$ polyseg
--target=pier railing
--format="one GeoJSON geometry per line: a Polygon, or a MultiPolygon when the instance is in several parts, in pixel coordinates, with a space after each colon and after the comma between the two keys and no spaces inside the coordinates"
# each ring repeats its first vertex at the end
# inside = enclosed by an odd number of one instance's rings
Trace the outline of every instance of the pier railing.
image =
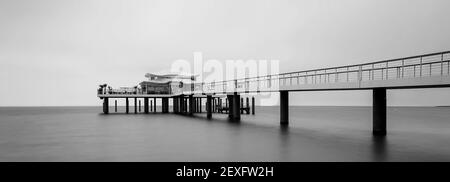
{"type": "MultiPolygon", "coordinates": [[[[397,80],[416,79],[434,77],[446,77],[450,76],[450,51],[442,52],[380,61],[368,63],[318,69],[292,72],[229,80],[219,82],[184,84],[183,88],[172,94],[200,94],[205,93],[212,94],[216,93],[243,92],[252,92],[277,91],[285,89],[300,89],[318,85],[324,85],[323,90],[328,86],[349,84],[349,87],[357,87],[364,83],[397,80]]],[[[143,94],[138,90],[133,94],[143,94]]],[[[123,91],[118,91],[112,93],[123,93],[123,91]]],[[[111,93],[105,90],[104,94],[111,93]]]]}
{"type": "Polygon", "coordinates": [[[284,87],[288,88],[293,85],[296,88],[301,88],[308,85],[331,84],[354,83],[359,86],[361,82],[383,81],[390,80],[413,79],[418,78],[450,76],[450,51],[393,59],[380,61],[369,63],[310,70],[277,74],[237,79],[219,82],[204,83],[205,86],[199,90],[195,90],[195,92],[215,93],[236,92],[278,91],[284,87]]]}

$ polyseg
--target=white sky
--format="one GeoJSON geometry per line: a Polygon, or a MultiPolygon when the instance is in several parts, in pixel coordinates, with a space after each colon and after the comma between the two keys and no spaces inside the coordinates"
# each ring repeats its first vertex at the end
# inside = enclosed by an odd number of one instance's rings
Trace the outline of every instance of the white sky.
{"type": "MultiPolygon", "coordinates": [[[[304,0],[274,0],[270,1],[254,0],[163,0],[159,1],[107,0],[0,0],[0,106],[100,105],[100,101],[95,94],[99,83],[108,83],[114,86],[132,86],[144,79],[144,73],[168,69],[171,63],[177,59],[192,60],[193,51],[202,51],[205,59],[280,59],[280,71],[284,72],[360,63],[433,52],[450,50],[450,1],[446,0],[304,0]]],[[[291,94],[291,105],[371,105],[371,91],[346,91],[342,92],[304,92],[291,94]]],[[[393,105],[450,105],[450,89],[388,91],[388,104],[393,105]]]]}

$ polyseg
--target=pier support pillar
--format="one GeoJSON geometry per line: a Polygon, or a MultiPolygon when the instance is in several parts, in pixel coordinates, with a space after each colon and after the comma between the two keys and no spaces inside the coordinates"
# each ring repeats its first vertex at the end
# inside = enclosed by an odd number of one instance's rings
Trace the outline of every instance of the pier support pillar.
{"type": "MultiPolygon", "coordinates": [[[[241,98],[240,101],[240,108],[244,108],[244,98],[241,98]]],[[[244,110],[240,110],[240,114],[245,114],[243,113],[244,111],[244,110]]]]}
{"type": "Polygon", "coordinates": [[[169,101],[167,97],[163,97],[165,98],[161,98],[162,102],[162,113],[168,113],[169,109],[169,101]]]}
{"type": "Polygon", "coordinates": [[[126,114],[130,113],[129,112],[129,100],[130,99],[126,98],[126,114]]]}
{"type": "Polygon", "coordinates": [[[194,103],[193,108],[193,112],[196,113],[197,111],[197,107],[196,103],[197,99],[195,98],[193,98],[193,105],[194,103]]]}
{"type": "Polygon", "coordinates": [[[233,95],[227,95],[227,101],[226,103],[228,107],[228,118],[231,119],[233,118],[233,111],[232,113],[233,103],[232,105],[233,101],[233,95]]]}
{"type": "Polygon", "coordinates": [[[232,104],[232,120],[235,121],[240,121],[241,117],[240,106],[240,95],[236,94],[238,93],[236,91],[233,96],[233,100],[230,104],[230,107],[232,104]]]}
{"type": "Polygon", "coordinates": [[[153,101],[153,112],[156,113],[156,96],[153,101]]]}
{"type": "Polygon", "coordinates": [[[134,113],[137,114],[137,98],[134,98],[134,113]]]}
{"type": "Polygon", "coordinates": [[[249,99],[250,98],[246,97],[246,105],[247,111],[246,109],[246,114],[250,114],[250,108],[249,99]]]}
{"type": "Polygon", "coordinates": [[[212,97],[211,95],[207,95],[206,105],[207,117],[209,119],[213,118],[212,117],[212,97]]]}
{"type": "Polygon", "coordinates": [[[149,113],[149,99],[148,98],[144,98],[144,113],[147,114],[149,113]]]}
{"type": "Polygon", "coordinates": [[[288,125],[289,123],[289,92],[287,91],[280,91],[280,124],[283,125],[288,125]]]}
{"type": "Polygon", "coordinates": [[[117,100],[115,100],[115,112],[117,112],[117,100]]]}
{"type": "Polygon", "coordinates": [[[184,113],[187,114],[188,112],[188,98],[183,98],[184,100],[184,113]]]}
{"type": "Polygon", "coordinates": [[[178,99],[179,101],[179,113],[184,114],[184,105],[185,107],[184,102],[184,95],[180,95],[178,99]]]}
{"type": "Polygon", "coordinates": [[[105,98],[107,97],[103,98],[103,113],[105,114],[109,114],[109,98],[105,98]]]}
{"type": "Polygon", "coordinates": [[[386,131],[386,117],[387,119],[386,112],[387,107],[386,92],[386,88],[376,88],[374,89],[373,90],[373,135],[380,136],[385,136],[387,132],[386,131]]]}
{"type": "Polygon", "coordinates": [[[191,95],[193,94],[189,95],[189,115],[192,116],[194,112],[195,107],[193,95],[191,95]]]}
{"type": "Polygon", "coordinates": [[[199,112],[202,113],[202,98],[199,98],[199,112]]]}
{"type": "Polygon", "coordinates": [[[252,115],[255,115],[255,99],[256,98],[252,97],[252,106],[251,111],[252,109],[252,115]]]}
{"type": "Polygon", "coordinates": [[[150,100],[150,106],[149,104],[150,111],[153,111],[153,102],[154,101],[150,100]]]}
{"type": "Polygon", "coordinates": [[[177,113],[176,110],[176,102],[177,98],[176,100],[177,97],[173,97],[172,100],[173,103],[172,106],[173,113],[177,113]]]}

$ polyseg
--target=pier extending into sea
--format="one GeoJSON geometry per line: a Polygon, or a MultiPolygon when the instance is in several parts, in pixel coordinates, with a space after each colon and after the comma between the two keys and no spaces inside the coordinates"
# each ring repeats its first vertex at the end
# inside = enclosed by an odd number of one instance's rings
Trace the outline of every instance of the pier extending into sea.
{"type": "MultiPolygon", "coordinates": [[[[289,92],[314,91],[353,90],[373,90],[373,135],[383,136],[387,134],[386,124],[387,120],[386,112],[387,104],[386,91],[392,89],[436,88],[443,87],[450,87],[450,51],[442,52],[399,58],[379,61],[368,63],[284,73],[244,78],[217,82],[184,84],[177,90],[162,94],[143,92],[139,89],[123,92],[115,92],[107,89],[105,85],[101,85],[97,93],[99,98],[103,100],[103,114],[109,114],[109,99],[125,98],[126,102],[126,113],[129,113],[129,99],[134,99],[134,113],[138,113],[138,99],[143,99],[144,113],[156,112],[156,99],[162,99],[162,113],[169,113],[169,99],[172,99],[172,113],[191,115],[202,111],[202,99],[206,99],[206,110],[208,118],[212,118],[212,113],[228,113],[230,120],[239,122],[242,113],[255,114],[255,98],[251,97],[251,105],[248,96],[244,107],[244,99],[240,96],[247,93],[280,92],[280,125],[289,125],[289,92]]],[[[117,101],[115,101],[115,111],[117,111],[117,101]]]]}

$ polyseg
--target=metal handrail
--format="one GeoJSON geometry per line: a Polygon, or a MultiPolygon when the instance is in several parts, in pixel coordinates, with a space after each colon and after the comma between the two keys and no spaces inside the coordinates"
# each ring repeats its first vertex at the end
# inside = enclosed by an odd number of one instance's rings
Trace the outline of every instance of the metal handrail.
{"type": "Polygon", "coordinates": [[[251,84],[257,82],[257,91],[260,90],[261,83],[267,82],[268,89],[273,87],[277,80],[280,87],[282,81],[285,86],[288,79],[289,85],[293,85],[292,80],[296,79],[297,85],[300,85],[300,79],[303,79],[303,84],[332,83],[343,83],[358,82],[376,80],[387,80],[408,77],[416,77],[431,76],[433,72],[436,68],[440,68],[440,75],[445,75],[450,76],[450,51],[444,51],[435,53],[385,60],[368,63],[350,65],[292,72],[283,73],[260,76],[235,79],[231,80],[219,81],[205,83],[205,82],[192,83],[193,87],[189,83],[189,88],[180,88],[179,93],[189,93],[198,92],[202,93],[209,92],[226,92],[230,90],[245,89],[244,91],[249,91],[251,84]],[[444,74],[444,63],[448,66],[445,69],[448,73],[444,74]],[[343,77],[346,81],[341,81],[343,77]]]}

